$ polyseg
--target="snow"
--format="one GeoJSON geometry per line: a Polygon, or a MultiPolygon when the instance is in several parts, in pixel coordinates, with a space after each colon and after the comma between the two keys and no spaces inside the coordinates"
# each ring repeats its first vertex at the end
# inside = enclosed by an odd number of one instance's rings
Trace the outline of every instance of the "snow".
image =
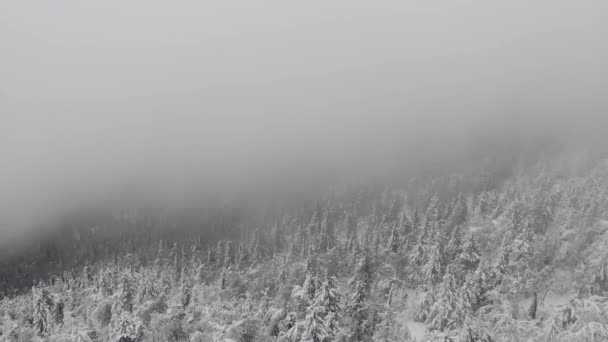
{"type": "Polygon", "coordinates": [[[406,324],[411,334],[414,341],[422,341],[426,333],[426,327],[424,324],[412,321],[408,321],[410,322],[406,322],[406,324]]]}
{"type": "Polygon", "coordinates": [[[397,316],[397,321],[401,322],[402,325],[408,328],[414,341],[422,341],[426,333],[426,327],[423,323],[415,322],[412,318],[412,314],[408,308],[397,316]]]}
{"type": "Polygon", "coordinates": [[[426,327],[423,323],[415,322],[413,319],[413,314],[412,310],[415,303],[418,295],[418,291],[414,289],[405,289],[408,296],[407,305],[406,309],[397,316],[397,320],[402,324],[407,327],[411,334],[414,341],[422,341],[426,333],[426,327]]]}
{"type": "Polygon", "coordinates": [[[482,229],[482,227],[476,226],[471,226],[468,228],[469,232],[474,233],[475,233],[482,229]]]}
{"type": "Polygon", "coordinates": [[[550,292],[551,293],[548,293],[543,302],[544,307],[547,308],[551,308],[553,309],[557,307],[568,303],[570,299],[570,294],[558,294],[550,292]]]}

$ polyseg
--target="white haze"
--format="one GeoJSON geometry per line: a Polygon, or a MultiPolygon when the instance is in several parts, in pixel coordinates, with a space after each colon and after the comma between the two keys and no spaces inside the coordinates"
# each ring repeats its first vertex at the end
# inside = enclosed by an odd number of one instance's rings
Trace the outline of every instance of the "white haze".
{"type": "Polygon", "coordinates": [[[5,0],[0,5],[0,240],[14,235],[78,203],[134,183],[171,197],[195,189],[271,188],[278,183],[306,185],[326,175],[354,176],[358,171],[373,172],[397,157],[408,167],[408,156],[419,154],[442,156],[460,152],[482,136],[517,140],[524,136],[554,135],[601,136],[607,109],[608,61],[608,4],[604,1],[464,1],[158,1],[66,1],[5,0]]]}

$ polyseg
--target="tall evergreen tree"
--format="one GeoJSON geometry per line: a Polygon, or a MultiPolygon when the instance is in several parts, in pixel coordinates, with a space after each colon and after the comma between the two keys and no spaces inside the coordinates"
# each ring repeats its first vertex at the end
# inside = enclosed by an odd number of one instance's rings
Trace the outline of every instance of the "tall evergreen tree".
{"type": "Polygon", "coordinates": [[[440,282],[443,275],[442,268],[443,259],[442,258],[442,252],[440,247],[437,243],[429,248],[427,262],[422,266],[421,271],[422,280],[428,284],[432,286],[436,285],[440,282]]]}
{"type": "Polygon", "coordinates": [[[469,233],[465,238],[461,251],[457,258],[457,262],[464,268],[465,272],[469,272],[477,269],[481,259],[481,256],[479,250],[472,234],[469,233]]]}
{"type": "Polygon", "coordinates": [[[430,329],[442,331],[455,329],[461,325],[466,314],[466,308],[459,294],[459,288],[451,266],[443,278],[438,298],[434,305],[428,318],[429,325],[430,329]]]}
{"type": "Polygon", "coordinates": [[[401,243],[398,229],[396,224],[393,224],[390,237],[387,246],[393,253],[398,253],[401,243]]]}
{"type": "Polygon", "coordinates": [[[340,295],[337,286],[337,278],[326,272],[325,278],[315,298],[315,305],[318,309],[318,313],[323,321],[324,331],[325,337],[323,341],[334,341],[339,331],[340,314],[341,310],[340,305],[340,295]]]}
{"type": "Polygon", "coordinates": [[[52,310],[54,304],[50,294],[46,287],[41,284],[32,288],[33,315],[32,320],[35,331],[39,336],[47,336],[50,330],[50,326],[52,310]]]}
{"type": "Polygon", "coordinates": [[[351,319],[351,341],[361,341],[367,337],[373,326],[371,314],[369,309],[368,300],[370,292],[373,273],[372,270],[372,262],[369,253],[365,253],[358,264],[356,268],[354,276],[351,278],[350,283],[354,288],[354,292],[347,308],[347,311],[351,319]]]}

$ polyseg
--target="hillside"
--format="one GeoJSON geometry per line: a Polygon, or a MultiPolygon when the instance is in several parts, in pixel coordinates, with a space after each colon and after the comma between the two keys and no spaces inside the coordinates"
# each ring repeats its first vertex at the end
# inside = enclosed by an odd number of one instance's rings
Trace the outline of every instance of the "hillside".
{"type": "MultiPolygon", "coordinates": [[[[191,230],[179,237],[163,235],[142,228],[146,219],[140,214],[128,221],[139,228],[117,239],[98,242],[113,245],[97,253],[81,253],[82,259],[54,266],[55,274],[39,275],[33,287],[17,292],[20,283],[5,278],[0,309],[0,341],[108,341],[113,342],[174,341],[317,341],[608,341],[608,166],[603,160],[575,167],[558,159],[514,168],[512,173],[498,175],[492,171],[412,178],[406,185],[380,189],[363,187],[320,198],[312,210],[284,212],[256,230],[238,220],[223,220],[212,239],[191,230]],[[233,227],[222,239],[222,225],[233,227]]],[[[87,242],[87,237],[78,235],[78,241],[87,242]]]]}

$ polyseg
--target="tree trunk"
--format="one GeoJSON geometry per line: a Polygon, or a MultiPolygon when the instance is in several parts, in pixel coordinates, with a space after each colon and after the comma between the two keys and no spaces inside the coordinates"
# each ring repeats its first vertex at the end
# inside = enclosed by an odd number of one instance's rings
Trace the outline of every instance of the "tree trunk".
{"type": "Polygon", "coordinates": [[[534,292],[533,296],[533,300],[529,308],[528,312],[530,319],[536,319],[537,308],[538,304],[538,297],[537,292],[534,292]]]}

